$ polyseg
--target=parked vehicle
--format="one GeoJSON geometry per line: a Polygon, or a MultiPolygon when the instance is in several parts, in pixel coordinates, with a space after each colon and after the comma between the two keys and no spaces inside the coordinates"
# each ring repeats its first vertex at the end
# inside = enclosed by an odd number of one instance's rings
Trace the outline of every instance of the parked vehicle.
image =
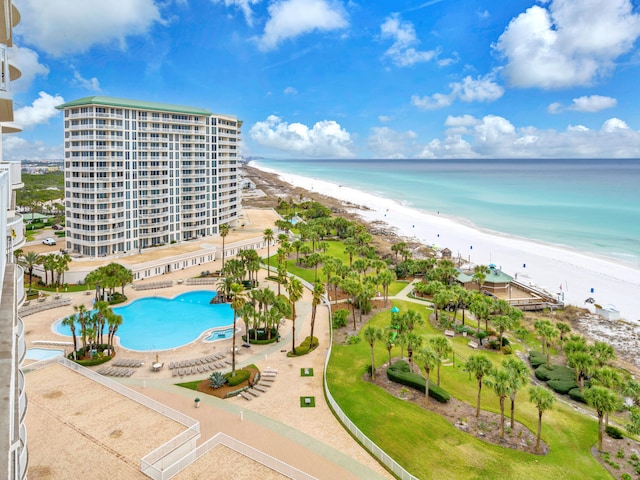
{"type": "Polygon", "coordinates": [[[45,245],[50,245],[48,246],[56,245],[56,241],[54,238],[48,237],[50,238],[46,238],[41,242],[45,245]]]}

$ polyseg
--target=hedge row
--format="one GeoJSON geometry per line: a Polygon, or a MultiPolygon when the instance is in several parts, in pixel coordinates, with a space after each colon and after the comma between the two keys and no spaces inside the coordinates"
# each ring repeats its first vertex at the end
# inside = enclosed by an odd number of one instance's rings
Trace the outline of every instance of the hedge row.
{"type": "MultiPolygon", "coordinates": [[[[402,360],[401,360],[391,364],[387,370],[387,375],[390,380],[410,387],[418,390],[424,393],[426,388],[426,379],[418,374],[410,372],[410,368],[408,363],[402,360]]],[[[445,403],[450,399],[450,395],[443,389],[430,381],[429,386],[429,396],[437,401],[441,403],[445,403]]]]}
{"type": "Polygon", "coordinates": [[[317,337],[313,337],[314,339],[313,348],[310,347],[310,337],[307,336],[303,342],[296,346],[296,351],[295,356],[290,350],[287,354],[288,357],[296,357],[308,354],[311,351],[315,350],[319,346],[319,342],[317,337]]]}
{"type": "Polygon", "coordinates": [[[575,380],[575,369],[560,365],[550,365],[548,369],[546,366],[546,356],[539,352],[531,351],[529,356],[532,367],[535,368],[535,375],[537,379],[546,382],[551,389],[560,394],[567,395],[575,401],[586,403],[583,394],[580,390],[578,385],[575,380]]]}
{"type": "Polygon", "coordinates": [[[540,352],[538,351],[532,351],[534,350],[530,351],[529,358],[531,366],[535,369],[541,365],[546,364],[546,356],[540,352]]]}

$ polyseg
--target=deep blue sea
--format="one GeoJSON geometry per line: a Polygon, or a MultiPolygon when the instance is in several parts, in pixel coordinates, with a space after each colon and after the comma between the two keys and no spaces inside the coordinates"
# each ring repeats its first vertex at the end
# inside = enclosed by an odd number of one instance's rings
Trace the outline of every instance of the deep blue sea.
{"type": "Polygon", "coordinates": [[[634,159],[436,160],[285,160],[260,159],[256,164],[274,170],[319,179],[369,192],[420,210],[446,215],[482,228],[552,244],[570,247],[585,252],[608,257],[636,267],[640,267],[640,159],[634,159]]]}

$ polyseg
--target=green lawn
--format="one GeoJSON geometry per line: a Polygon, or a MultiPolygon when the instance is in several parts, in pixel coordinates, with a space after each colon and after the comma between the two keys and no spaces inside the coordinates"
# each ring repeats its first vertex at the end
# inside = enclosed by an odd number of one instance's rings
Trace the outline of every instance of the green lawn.
{"type": "MultiPolygon", "coordinates": [[[[370,361],[370,347],[363,341],[358,344],[334,346],[327,372],[327,381],[333,396],[348,416],[372,440],[418,478],[436,478],[441,479],[506,478],[547,479],[552,478],[607,479],[611,477],[589,453],[597,438],[597,421],[577,413],[561,401],[557,401],[552,411],[545,412],[543,419],[543,440],[550,444],[551,452],[546,456],[537,456],[485,443],[473,436],[460,431],[443,418],[409,402],[397,399],[378,387],[361,379],[370,361]]],[[[454,367],[443,367],[441,386],[458,399],[474,405],[478,384],[458,365],[454,367]]],[[[516,418],[535,432],[537,424],[537,411],[528,401],[526,388],[518,394],[516,405],[516,418]]],[[[482,409],[499,412],[498,400],[491,390],[484,387],[482,399],[482,409]]],[[[468,340],[460,336],[452,342],[456,352],[467,357],[474,352],[467,345],[468,340]]],[[[384,327],[389,324],[391,315],[388,309],[374,317],[371,321],[374,326],[384,327]]],[[[411,308],[422,313],[424,318],[430,311],[421,305],[404,302],[393,302],[403,311],[411,308]]],[[[376,364],[380,366],[387,358],[387,353],[381,342],[375,349],[376,364]]],[[[417,328],[418,333],[426,335],[440,334],[428,324],[417,328]]],[[[486,355],[498,365],[503,357],[495,351],[486,355]]],[[[400,355],[399,347],[395,347],[392,356],[400,355]]]]}

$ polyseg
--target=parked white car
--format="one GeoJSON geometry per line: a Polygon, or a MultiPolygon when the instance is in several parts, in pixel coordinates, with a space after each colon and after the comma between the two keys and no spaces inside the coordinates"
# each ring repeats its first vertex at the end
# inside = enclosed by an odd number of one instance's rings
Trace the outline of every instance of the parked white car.
{"type": "Polygon", "coordinates": [[[50,238],[46,238],[41,242],[45,245],[48,245],[53,246],[51,245],[56,245],[56,241],[54,238],[48,237],[50,238]]]}

